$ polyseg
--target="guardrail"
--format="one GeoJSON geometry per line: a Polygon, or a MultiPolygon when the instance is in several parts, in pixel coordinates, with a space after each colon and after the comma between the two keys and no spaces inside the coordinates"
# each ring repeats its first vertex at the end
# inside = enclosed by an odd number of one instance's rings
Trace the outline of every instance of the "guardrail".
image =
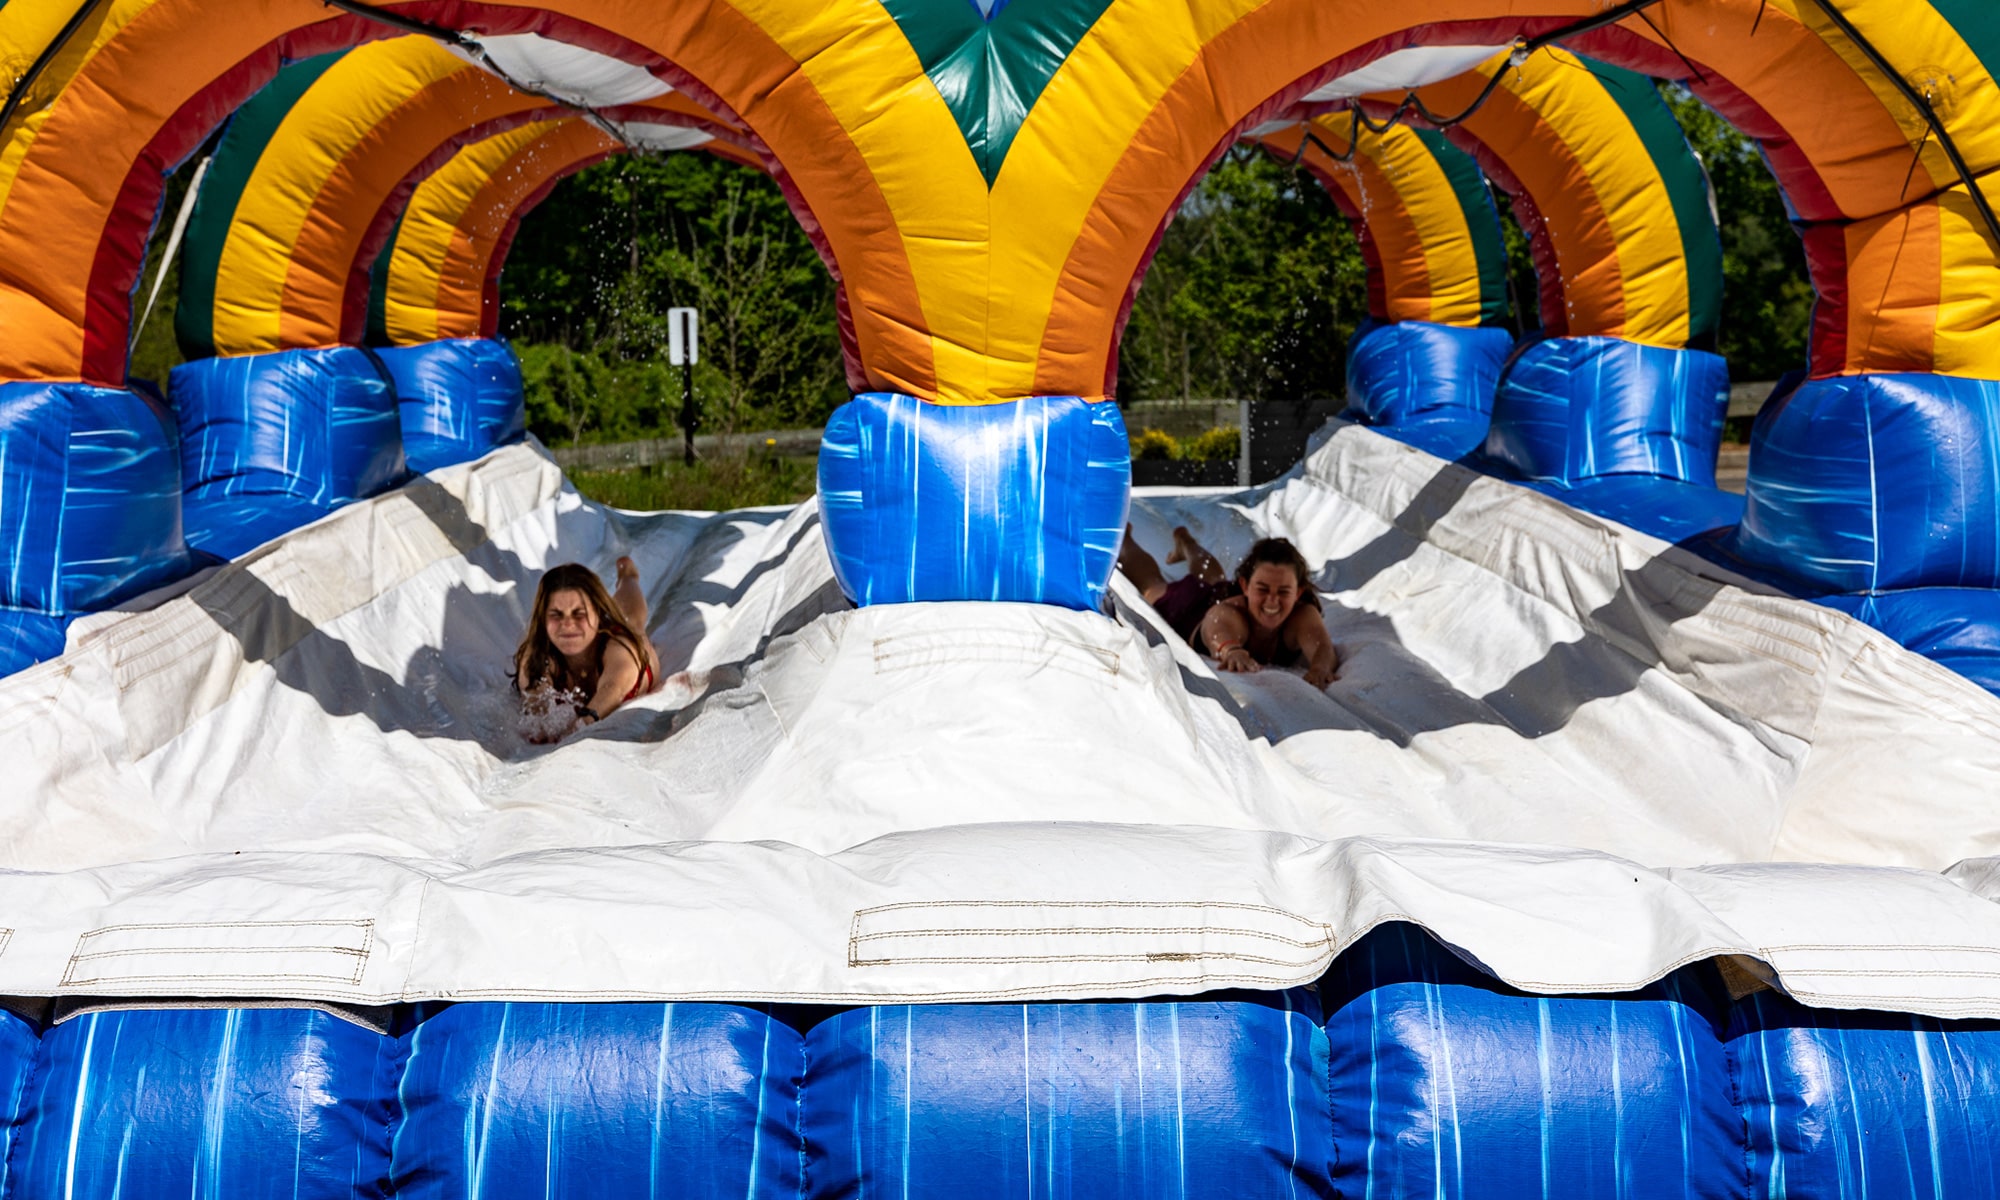
{"type": "MultiPolygon", "coordinates": [[[[552,449],[556,462],[566,470],[620,470],[682,461],[683,440],[676,436],[624,442],[573,446],[552,449]]],[[[1189,424],[1188,433],[1214,427],[1238,428],[1243,406],[1238,401],[1200,400],[1196,401],[1142,401],[1126,406],[1126,423],[1130,429],[1189,424]]],[[[788,429],[729,434],[702,434],[694,439],[697,456],[731,455],[761,451],[789,457],[809,457],[818,454],[821,429],[788,429]]],[[[1273,401],[1249,405],[1253,425],[1252,452],[1256,456],[1260,442],[1274,451],[1311,432],[1310,428],[1293,428],[1308,422],[1315,426],[1328,412],[1328,405],[1273,401]]],[[[1751,381],[1731,385],[1728,415],[1733,418],[1755,416],[1776,384],[1770,381],[1751,381]]],[[[1290,465],[1285,463],[1253,463],[1253,475],[1269,475],[1290,465]]],[[[1725,463],[1725,474],[1731,474],[1737,463],[1725,463]]]]}

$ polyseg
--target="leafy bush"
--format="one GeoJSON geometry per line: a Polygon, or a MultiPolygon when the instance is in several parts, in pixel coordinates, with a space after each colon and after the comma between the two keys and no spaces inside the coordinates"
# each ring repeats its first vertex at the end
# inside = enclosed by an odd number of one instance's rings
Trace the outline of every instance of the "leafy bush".
{"type": "Polygon", "coordinates": [[[1130,435],[1131,455],[1136,460],[1173,460],[1181,457],[1181,446],[1171,434],[1155,428],[1142,428],[1130,435]]]}
{"type": "Polygon", "coordinates": [[[1232,461],[1238,458],[1240,453],[1239,431],[1231,427],[1214,427],[1183,441],[1181,447],[1181,458],[1202,461],[1232,461]]]}

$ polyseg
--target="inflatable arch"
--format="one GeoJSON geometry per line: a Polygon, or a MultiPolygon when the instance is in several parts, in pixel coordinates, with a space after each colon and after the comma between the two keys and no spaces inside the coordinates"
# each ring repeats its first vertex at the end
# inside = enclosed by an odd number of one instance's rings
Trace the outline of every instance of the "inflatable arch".
{"type": "MultiPolygon", "coordinates": [[[[1330,83],[1429,45],[1493,52],[1537,39],[1692,87],[1766,147],[1808,238],[1821,297],[1812,378],[1763,421],[1745,522],[1717,551],[1887,610],[1927,588],[1993,595],[1992,340],[2000,241],[1983,187],[2000,153],[1994,31],[1959,0],[1453,0],[949,6],[763,3],[253,3],[13,0],[0,10],[0,62],[31,64],[0,118],[0,383],[10,612],[56,623],[171,577],[183,563],[173,418],[124,386],[131,288],[166,171],[283,66],[427,25],[462,51],[529,34],[639,66],[739,130],[838,269],[858,397],[829,428],[819,516],[625,519],[576,502],[548,463],[520,446],[342,511],[135,617],[92,617],[71,656],[7,680],[4,736],[33,802],[7,808],[0,1030],[6,1188],[27,1193],[194,1188],[248,1194],[1070,1195],[1514,1195],[1982,1193],[2000,1173],[1986,1130],[2000,1073],[1993,834],[1961,812],[1996,770],[1991,700],[1826,610],[1718,582],[1650,540],[1353,429],[1255,504],[1396,627],[1353,670],[1425,688],[1423,713],[1371,710],[1245,739],[1191,656],[1110,579],[1129,496],[1110,386],[1119,322],[1164,220],[1217,154],[1330,83]],[[701,670],[758,672],[723,703],[634,711],[615,736],[506,768],[430,714],[464,697],[451,656],[405,653],[518,633],[522,613],[482,598],[558,557],[644,543],[703,622],[701,670]],[[561,783],[576,749],[629,781],[673,779],[713,808],[561,783]],[[479,807],[485,785],[525,788],[503,815],[479,807]],[[1886,812],[1921,761],[1926,794],[1886,812]],[[861,608],[824,615],[833,579],[861,608]]],[[[1146,500],[1146,533],[1194,518],[1175,497],[1146,500]]],[[[349,215],[342,239],[388,234],[379,203],[349,215]]]]}
{"type": "Polygon", "coordinates": [[[1537,263],[1544,336],[1519,350],[1502,373],[1481,461],[1507,475],[1556,490],[1566,501],[1673,540],[1735,524],[1741,503],[1713,488],[1728,399],[1728,366],[1713,353],[1722,287],[1721,249],[1706,175],[1650,79],[1548,46],[1528,55],[1503,53],[1457,77],[1427,85],[1409,96],[1361,98],[1377,115],[1465,115],[1447,131],[1511,198],[1537,263]]]}
{"type": "Polygon", "coordinates": [[[1322,117],[1308,123],[1275,121],[1255,134],[1264,148],[1311,171],[1354,224],[1368,270],[1370,321],[1349,340],[1346,415],[1454,460],[1484,444],[1497,378],[1515,339],[1503,326],[1510,316],[1504,239],[1491,193],[1475,161],[1436,133],[1395,125],[1378,132],[1348,117],[1322,117]]]}
{"type": "Polygon", "coordinates": [[[190,362],[174,371],[170,392],[183,435],[184,534],[193,548],[229,558],[398,479],[402,456],[418,471],[469,459],[522,434],[518,367],[504,346],[464,344],[371,356],[353,348],[362,341],[372,262],[412,194],[441,163],[449,174],[464,158],[506,168],[514,152],[567,124],[585,125],[595,143],[673,148],[715,145],[738,131],[645,73],[585,51],[551,49],[539,42],[501,41],[495,49],[514,60],[509,77],[541,77],[565,70],[588,79],[589,91],[557,100],[520,91],[427,38],[405,36],[292,64],[239,112],[218,147],[193,216],[175,323],[190,362]],[[365,223],[344,215],[373,211],[365,223]]]}

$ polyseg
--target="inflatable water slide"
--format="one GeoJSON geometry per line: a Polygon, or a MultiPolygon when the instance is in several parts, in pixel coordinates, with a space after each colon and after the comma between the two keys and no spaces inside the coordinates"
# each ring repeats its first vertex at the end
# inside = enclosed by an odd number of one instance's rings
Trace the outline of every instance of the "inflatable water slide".
{"type": "Polygon", "coordinates": [[[0,14],[0,1023],[0,1198],[81,1197],[1693,1197],[1983,1197],[2000,1190],[2000,590],[2000,23],[1977,0],[683,0],[5,0],[0,14]],[[513,231],[561,178],[615,153],[714,153],[774,179],[836,279],[851,400],[826,427],[816,497],[792,508],[633,514],[584,500],[524,427],[520,370],[495,321],[513,231]],[[1250,490],[1134,489],[1114,383],[1122,321],[1165,225],[1215,160],[1241,144],[1295,163],[1326,187],[1362,237],[1372,317],[1348,348],[1348,406],[1283,477],[1250,490]],[[1782,187],[1817,289],[1811,357],[1756,419],[1745,496],[1714,488],[1726,400],[1718,213],[1656,80],[1686,88],[1756,142],[1782,187]],[[1126,526],[1151,547],[1182,525],[1231,564],[1260,536],[1291,538],[1309,564],[1343,665],[1323,690],[1294,672],[1218,673],[1115,569],[1126,526]],[[509,667],[544,569],[639,561],[666,685],[551,747],[524,742],[509,667]],[[127,375],[156,227],[178,243],[174,328],[187,358],[161,390],[127,375]],[[1543,328],[1513,325],[1495,188],[1533,250],[1543,328]],[[197,181],[184,208],[161,211],[174,174],[197,181]]]}

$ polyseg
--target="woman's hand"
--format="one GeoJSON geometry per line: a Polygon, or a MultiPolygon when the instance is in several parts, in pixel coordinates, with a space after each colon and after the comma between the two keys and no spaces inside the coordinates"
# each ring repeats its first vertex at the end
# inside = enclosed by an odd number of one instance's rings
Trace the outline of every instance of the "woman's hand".
{"type": "Polygon", "coordinates": [[[1219,669],[1232,673],[1259,673],[1262,667],[1246,648],[1240,645],[1224,647],[1216,656],[1219,669]]]}
{"type": "Polygon", "coordinates": [[[1324,661],[1315,661],[1310,664],[1304,674],[1305,681],[1314,688],[1324,688],[1334,680],[1338,665],[1337,658],[1330,657],[1324,661]]]}

